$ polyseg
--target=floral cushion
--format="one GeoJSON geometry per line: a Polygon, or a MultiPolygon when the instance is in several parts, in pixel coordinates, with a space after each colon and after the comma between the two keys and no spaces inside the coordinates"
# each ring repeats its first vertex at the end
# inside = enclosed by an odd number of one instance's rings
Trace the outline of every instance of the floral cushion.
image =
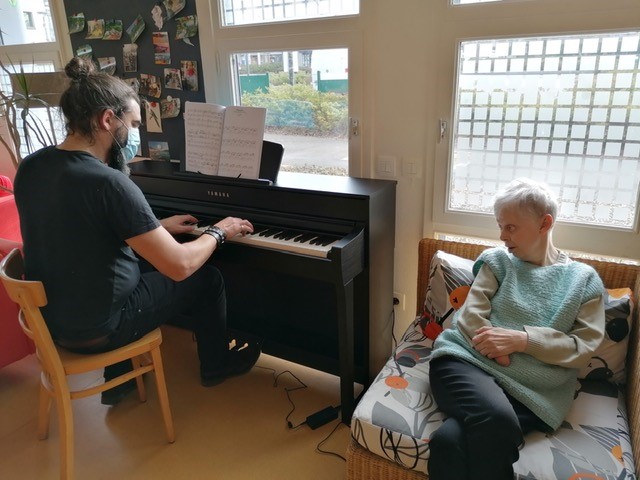
{"type": "MultiPolygon", "coordinates": [[[[429,385],[429,356],[433,342],[423,332],[422,320],[419,316],[409,327],[395,351],[356,407],[351,424],[351,434],[359,444],[373,453],[409,469],[425,473],[430,453],[428,439],[441,424],[445,417],[435,403],[429,385]]],[[[575,400],[563,425],[553,435],[534,432],[527,435],[518,462],[514,463],[515,478],[519,480],[558,480],[581,479],[631,480],[636,478],[629,436],[629,430],[623,394],[619,386],[607,381],[581,380],[575,400]]]]}

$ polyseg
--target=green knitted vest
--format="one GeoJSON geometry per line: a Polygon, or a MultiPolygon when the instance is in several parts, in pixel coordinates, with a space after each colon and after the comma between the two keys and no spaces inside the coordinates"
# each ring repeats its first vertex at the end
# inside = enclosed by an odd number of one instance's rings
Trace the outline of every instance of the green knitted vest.
{"type": "MultiPolygon", "coordinates": [[[[570,332],[582,304],[604,293],[604,287],[597,273],[589,266],[580,262],[572,262],[541,267],[522,261],[501,248],[485,250],[474,264],[474,274],[485,263],[490,267],[500,286],[491,302],[492,309],[490,321],[493,326],[523,331],[523,325],[553,328],[564,333],[570,332]]],[[[466,360],[493,375],[503,389],[526,406],[541,419],[555,430],[563,421],[572,403],[576,386],[577,370],[548,364],[524,353],[510,354],[511,364],[505,368],[476,351],[456,328],[454,319],[453,328],[444,331],[436,340],[431,358],[449,355],[466,360]]]]}

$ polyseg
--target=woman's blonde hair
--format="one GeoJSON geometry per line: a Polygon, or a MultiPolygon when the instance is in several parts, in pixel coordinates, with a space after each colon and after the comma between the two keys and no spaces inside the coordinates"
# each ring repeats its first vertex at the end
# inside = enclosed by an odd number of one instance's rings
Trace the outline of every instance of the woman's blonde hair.
{"type": "Polygon", "coordinates": [[[513,204],[537,217],[541,217],[547,214],[551,215],[555,221],[558,209],[558,204],[548,185],[526,178],[519,178],[510,182],[506,187],[496,194],[494,201],[494,214],[498,215],[504,206],[513,204]]]}

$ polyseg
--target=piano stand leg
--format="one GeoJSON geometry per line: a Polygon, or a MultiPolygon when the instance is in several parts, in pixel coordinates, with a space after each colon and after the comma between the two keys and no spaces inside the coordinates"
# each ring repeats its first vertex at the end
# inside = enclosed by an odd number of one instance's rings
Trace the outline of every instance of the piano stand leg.
{"type": "Polygon", "coordinates": [[[341,281],[336,283],[337,311],[339,342],[339,359],[340,381],[341,411],[341,418],[343,423],[350,425],[352,415],[355,407],[354,401],[354,291],[353,280],[343,285],[341,281]]]}

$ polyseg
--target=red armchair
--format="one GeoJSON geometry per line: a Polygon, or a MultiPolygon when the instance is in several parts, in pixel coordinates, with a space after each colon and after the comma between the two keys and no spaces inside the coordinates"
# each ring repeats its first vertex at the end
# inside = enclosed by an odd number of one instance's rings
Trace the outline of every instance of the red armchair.
{"type": "MultiPolygon", "coordinates": [[[[4,288],[0,287],[0,368],[18,360],[34,352],[35,348],[31,340],[24,333],[17,322],[18,306],[9,299],[4,288]]],[[[18,214],[13,195],[0,196],[0,258],[4,257],[14,248],[22,248],[22,242],[18,214]]]]}

